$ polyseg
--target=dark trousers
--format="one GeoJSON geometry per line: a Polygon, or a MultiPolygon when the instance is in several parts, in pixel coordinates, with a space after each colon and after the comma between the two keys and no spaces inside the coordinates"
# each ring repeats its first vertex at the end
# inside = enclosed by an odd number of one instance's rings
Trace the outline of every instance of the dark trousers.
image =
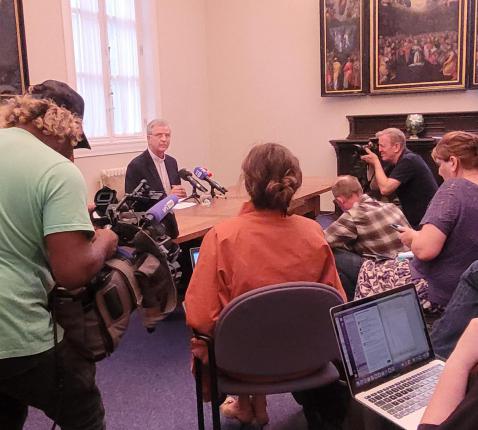
{"type": "Polygon", "coordinates": [[[95,364],[87,361],[77,354],[64,340],[59,344],[57,353],[58,363],[55,358],[55,353],[53,349],[35,356],[0,360],[0,418],[0,429],[21,430],[26,420],[28,406],[32,406],[41,410],[50,418],[56,421],[62,430],[105,430],[104,409],[99,391],[95,382],[95,364]],[[57,381],[58,371],[62,376],[63,387],[59,391],[57,381]],[[12,369],[13,376],[6,376],[5,369],[12,369]]]}
{"type": "Polygon", "coordinates": [[[435,353],[446,360],[450,355],[471,319],[478,317],[478,261],[474,261],[469,267],[461,276],[458,285],[444,311],[440,318],[434,322],[430,336],[435,353]]]}
{"type": "Polygon", "coordinates": [[[357,283],[358,275],[363,261],[363,257],[352,252],[343,249],[335,248],[333,250],[337,270],[343,287],[346,293],[348,300],[353,300],[357,283]]]}

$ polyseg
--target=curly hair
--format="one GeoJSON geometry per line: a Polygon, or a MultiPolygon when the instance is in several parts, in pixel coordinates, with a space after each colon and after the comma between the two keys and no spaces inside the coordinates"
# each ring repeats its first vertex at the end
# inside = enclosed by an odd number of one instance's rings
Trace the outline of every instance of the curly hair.
{"type": "Polygon", "coordinates": [[[61,142],[69,141],[74,148],[82,138],[82,119],[68,110],[57,105],[51,99],[36,99],[28,95],[13,97],[0,106],[0,128],[7,128],[14,127],[18,125],[31,124],[37,128],[43,135],[56,137],[61,142]]]}
{"type": "Polygon", "coordinates": [[[302,173],[300,168],[298,159],[284,146],[274,143],[267,143],[253,147],[245,159],[242,164],[242,168],[246,189],[250,196],[255,207],[259,209],[269,209],[278,211],[285,216],[287,212],[290,202],[293,196],[302,183],[302,173]]]}
{"type": "Polygon", "coordinates": [[[473,133],[462,131],[453,131],[445,134],[432,151],[432,157],[435,161],[439,160],[448,161],[452,155],[459,159],[462,166],[466,169],[478,169],[478,135],[473,133]]]}

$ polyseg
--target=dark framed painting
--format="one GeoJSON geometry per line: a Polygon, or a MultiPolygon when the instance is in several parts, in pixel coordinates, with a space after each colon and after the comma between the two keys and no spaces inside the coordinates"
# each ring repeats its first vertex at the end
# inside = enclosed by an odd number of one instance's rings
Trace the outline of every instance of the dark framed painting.
{"type": "Polygon", "coordinates": [[[362,95],[368,91],[368,80],[364,78],[364,72],[368,67],[368,57],[364,52],[366,33],[364,29],[365,3],[369,0],[320,0],[321,27],[321,92],[322,96],[362,95]]]}
{"type": "Polygon", "coordinates": [[[29,85],[27,60],[24,30],[22,5],[21,0],[0,0],[0,36],[1,40],[0,47],[0,97],[6,97],[24,93],[29,85]]]}
{"type": "Polygon", "coordinates": [[[469,77],[469,87],[473,89],[478,89],[478,23],[476,22],[478,15],[478,0],[474,0],[471,9],[471,16],[470,23],[471,21],[470,53],[469,68],[470,72],[469,77]]]}
{"type": "Polygon", "coordinates": [[[466,78],[468,5],[468,0],[371,0],[370,19],[370,93],[392,93],[466,89],[466,78]]]}

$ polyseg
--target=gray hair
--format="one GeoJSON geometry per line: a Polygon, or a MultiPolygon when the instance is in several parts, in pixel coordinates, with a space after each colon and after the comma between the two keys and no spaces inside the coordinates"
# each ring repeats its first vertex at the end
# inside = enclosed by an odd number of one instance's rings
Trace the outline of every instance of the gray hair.
{"type": "Polygon", "coordinates": [[[396,143],[400,145],[402,148],[405,147],[406,143],[406,139],[405,135],[400,129],[396,128],[387,128],[383,130],[376,133],[376,137],[379,138],[382,136],[389,136],[392,143],[396,143]]]}
{"type": "Polygon", "coordinates": [[[152,130],[155,126],[166,127],[170,128],[169,124],[166,120],[158,118],[150,121],[147,125],[147,135],[151,135],[152,134],[152,130]]]}
{"type": "Polygon", "coordinates": [[[341,197],[349,198],[356,193],[359,197],[364,193],[361,185],[359,181],[356,177],[349,175],[343,175],[338,177],[331,190],[333,194],[334,198],[341,197]]]}

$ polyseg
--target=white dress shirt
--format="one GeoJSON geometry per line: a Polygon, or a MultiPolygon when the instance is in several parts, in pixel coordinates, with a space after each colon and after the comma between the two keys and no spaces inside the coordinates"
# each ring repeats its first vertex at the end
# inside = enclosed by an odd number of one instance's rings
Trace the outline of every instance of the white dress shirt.
{"type": "Polygon", "coordinates": [[[165,158],[166,157],[162,158],[159,157],[155,154],[148,148],[149,153],[151,156],[155,165],[163,186],[164,190],[165,193],[169,195],[171,192],[171,185],[169,179],[169,178],[165,164],[165,158]]]}

